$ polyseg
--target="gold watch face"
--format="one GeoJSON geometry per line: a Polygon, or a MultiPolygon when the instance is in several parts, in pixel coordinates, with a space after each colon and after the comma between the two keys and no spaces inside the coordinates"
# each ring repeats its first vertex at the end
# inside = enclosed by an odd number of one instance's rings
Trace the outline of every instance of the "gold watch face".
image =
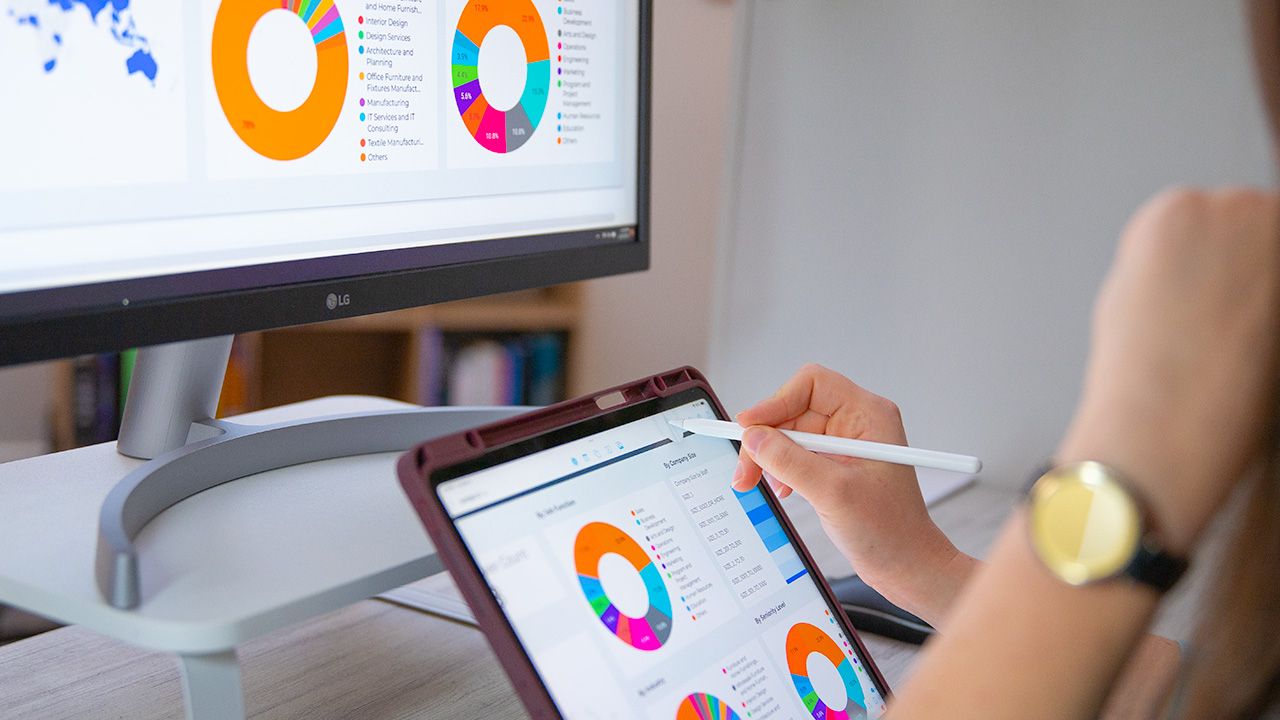
{"type": "Polygon", "coordinates": [[[1136,553],[1141,533],[1141,514],[1132,497],[1105,466],[1091,461],[1054,469],[1041,478],[1032,489],[1029,518],[1033,547],[1047,567],[1066,582],[1075,585],[1115,575],[1126,567],[1136,553]]]}

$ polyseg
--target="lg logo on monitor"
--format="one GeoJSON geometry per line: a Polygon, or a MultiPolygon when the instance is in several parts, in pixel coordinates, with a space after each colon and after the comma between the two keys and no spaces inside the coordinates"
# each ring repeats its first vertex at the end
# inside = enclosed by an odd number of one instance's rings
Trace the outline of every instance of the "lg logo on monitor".
{"type": "Polygon", "coordinates": [[[329,293],[326,299],[326,305],[329,310],[334,310],[339,307],[350,305],[351,299],[349,294],[337,295],[339,294],[329,293]]]}

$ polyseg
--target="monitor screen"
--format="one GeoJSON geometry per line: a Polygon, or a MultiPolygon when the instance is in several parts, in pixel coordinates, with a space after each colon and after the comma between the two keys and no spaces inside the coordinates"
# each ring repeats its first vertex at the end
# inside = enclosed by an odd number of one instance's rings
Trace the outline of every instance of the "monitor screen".
{"type": "Polygon", "coordinates": [[[0,364],[313,322],[641,269],[647,266],[649,2],[560,0],[7,0],[0,8],[0,192],[0,364]]]}

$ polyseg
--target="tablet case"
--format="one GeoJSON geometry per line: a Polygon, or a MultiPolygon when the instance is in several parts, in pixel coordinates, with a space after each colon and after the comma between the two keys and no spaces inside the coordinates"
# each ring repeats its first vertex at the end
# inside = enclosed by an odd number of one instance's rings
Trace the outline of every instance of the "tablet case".
{"type": "MultiPolygon", "coordinates": [[[[687,366],[544,408],[507,420],[423,442],[407,451],[397,463],[397,471],[402,487],[425,526],[440,558],[473,610],[478,623],[532,719],[561,720],[561,716],[547,690],[437,496],[431,488],[430,477],[435,470],[478,458],[495,449],[646,401],[694,389],[704,391],[721,419],[729,417],[704,377],[697,369],[687,366]]],[[[762,493],[795,542],[796,549],[810,568],[817,567],[803,541],[771,491],[762,493]]],[[[865,666],[888,696],[888,686],[853,626],[845,620],[844,629],[856,645],[865,666]]],[[[810,573],[833,609],[841,607],[822,573],[810,573]]]]}

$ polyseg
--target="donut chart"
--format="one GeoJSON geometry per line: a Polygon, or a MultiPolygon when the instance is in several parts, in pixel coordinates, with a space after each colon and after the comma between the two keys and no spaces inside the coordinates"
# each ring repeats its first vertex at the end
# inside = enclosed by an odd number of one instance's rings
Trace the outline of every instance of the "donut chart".
{"type": "Polygon", "coordinates": [[[670,636],[672,628],[672,611],[670,597],[657,568],[636,541],[615,526],[600,522],[592,522],[582,528],[576,536],[574,547],[576,569],[583,592],[589,604],[607,629],[625,643],[640,650],[653,651],[661,647],[670,636]],[[598,576],[600,558],[609,553],[619,554],[637,570],[647,590],[649,607],[642,618],[633,618],[622,614],[605,593],[598,576]]]}
{"type": "Polygon", "coordinates": [[[740,720],[740,716],[730,708],[728,704],[713,695],[702,693],[693,693],[685,698],[678,707],[675,720],[740,720]]]}
{"type": "Polygon", "coordinates": [[[529,140],[542,119],[549,94],[551,62],[545,27],[532,0],[510,0],[506,2],[493,1],[487,2],[469,2],[460,17],[452,48],[452,75],[455,98],[459,112],[468,131],[482,147],[492,152],[502,154],[516,150],[529,140]],[[496,26],[507,26],[516,32],[524,48],[526,59],[524,90],[518,103],[507,110],[493,107],[484,96],[478,69],[480,48],[487,34],[496,26]]]}
{"type": "Polygon", "coordinates": [[[834,640],[822,630],[811,624],[801,622],[792,627],[788,633],[786,641],[786,656],[789,671],[800,698],[815,720],[855,720],[867,717],[864,695],[850,658],[846,657],[834,640]],[[818,695],[808,676],[807,661],[812,653],[819,653],[834,665],[844,684],[847,701],[842,710],[835,710],[827,706],[818,695]]]}
{"type": "Polygon", "coordinates": [[[339,118],[346,96],[349,68],[347,44],[341,16],[333,0],[228,0],[221,3],[215,19],[212,36],[212,68],[214,85],[218,100],[231,127],[245,144],[262,156],[279,161],[293,160],[311,153],[328,138],[339,118]],[[257,22],[270,11],[282,9],[295,14],[310,30],[317,56],[316,80],[308,98],[296,109],[286,112],[274,110],[263,102],[251,84],[247,59],[250,36],[257,22]]]}

